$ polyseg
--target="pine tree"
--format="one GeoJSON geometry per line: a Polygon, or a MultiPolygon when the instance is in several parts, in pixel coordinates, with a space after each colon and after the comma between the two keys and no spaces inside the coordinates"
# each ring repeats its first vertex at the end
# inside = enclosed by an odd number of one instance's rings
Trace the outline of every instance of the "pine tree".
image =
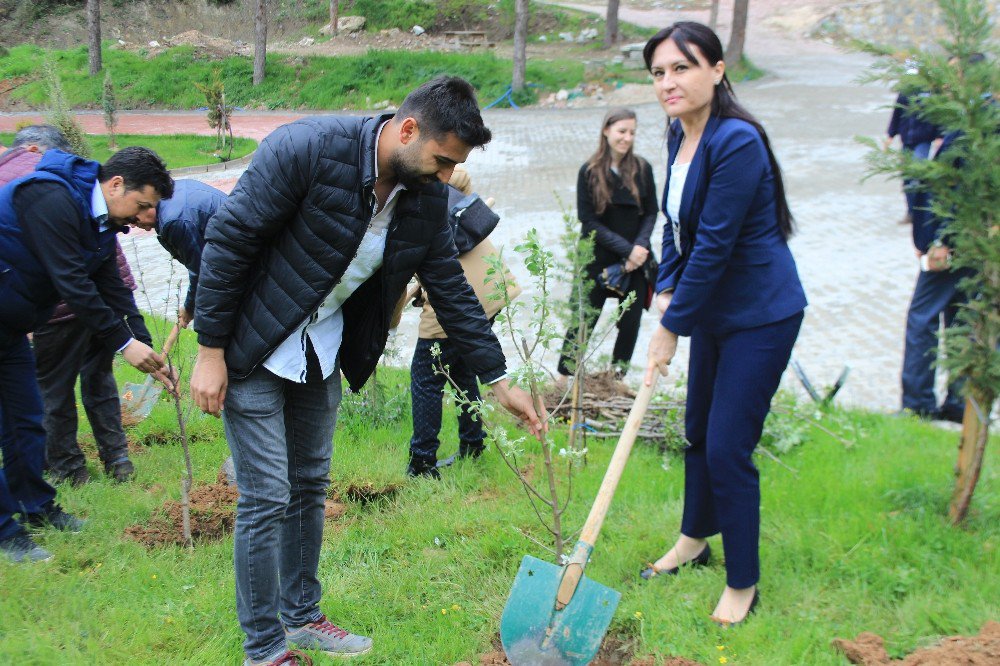
{"type": "Polygon", "coordinates": [[[82,128],[77,122],[65,98],[61,82],[55,66],[50,56],[46,55],[43,61],[43,75],[48,96],[49,106],[46,118],[48,123],[58,128],[66,138],[70,145],[74,154],[86,158],[90,157],[92,150],[82,128]]]}
{"type": "Polygon", "coordinates": [[[1000,90],[997,44],[991,40],[990,15],[983,0],[939,0],[949,35],[938,44],[943,49],[913,54],[919,64],[916,73],[907,74],[903,65],[889,58],[889,49],[868,48],[882,55],[876,78],[896,82],[898,91],[930,90],[930,95],[917,97],[916,112],[956,138],[947,151],[933,160],[917,161],[904,152],[884,153],[872,141],[868,173],[893,175],[916,180],[931,196],[933,213],[946,223],[942,242],[952,250],[953,270],[964,270],[970,274],[959,285],[969,297],[945,339],[946,356],[938,361],[942,367],[965,378],[967,402],[956,470],[957,479],[949,514],[954,525],[966,517],[982,466],[992,413],[1000,391],[1000,190],[1000,108],[995,93],[1000,90]]]}

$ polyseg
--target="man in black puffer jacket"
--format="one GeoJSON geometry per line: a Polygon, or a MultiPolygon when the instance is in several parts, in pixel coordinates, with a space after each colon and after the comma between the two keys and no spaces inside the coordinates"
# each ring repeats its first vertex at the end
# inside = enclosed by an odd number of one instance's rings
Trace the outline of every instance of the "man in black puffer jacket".
{"type": "Polygon", "coordinates": [[[394,117],[313,117],[281,127],[262,142],[251,165],[207,227],[195,309],[199,352],[191,383],[192,395],[203,412],[222,414],[240,491],[235,532],[237,611],[245,635],[246,664],[295,663],[287,643],[344,657],[370,651],[373,642],[329,623],[320,609],[321,592],[317,574],[333,435],[341,395],[340,368],[354,391],[367,382],[384,348],[393,309],[413,274],[418,274],[445,330],[482,382],[490,385],[501,405],[525,421],[536,437],[544,427],[527,394],[507,384],[504,357],[480,305],[463,274],[447,217],[446,184],[455,166],[492,137],[481,119],[473,88],[461,78],[440,77],[411,92],[394,117]]]}

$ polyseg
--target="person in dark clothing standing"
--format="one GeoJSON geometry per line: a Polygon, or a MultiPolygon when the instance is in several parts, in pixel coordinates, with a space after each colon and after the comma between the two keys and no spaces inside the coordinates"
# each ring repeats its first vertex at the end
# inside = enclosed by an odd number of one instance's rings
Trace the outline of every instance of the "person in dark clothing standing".
{"type": "Polygon", "coordinates": [[[205,232],[208,222],[228,196],[213,186],[191,179],[176,180],[172,198],[161,200],[156,209],[155,219],[137,219],[132,225],[143,230],[155,230],[159,243],[178,261],[189,271],[188,287],[185,298],[178,311],[178,322],[181,328],[187,328],[193,317],[202,250],[205,243],[205,232]]]}
{"type": "MultiPolygon", "coordinates": [[[[46,432],[46,465],[52,482],[70,481],[77,486],[90,480],[84,456],[77,442],[78,422],[75,387],[79,376],[81,398],[97,444],[98,452],[108,474],[118,481],[126,481],[134,475],[134,467],[129,459],[116,383],[112,370],[113,352],[102,345],[78,319],[64,302],[59,302],[49,321],[33,332],[33,346],[38,380],[44,406],[43,426],[46,432]]],[[[58,128],[50,125],[34,125],[23,128],[16,134],[9,151],[0,156],[0,186],[34,171],[44,152],[52,148],[70,152],[71,146],[58,128]]],[[[115,253],[119,271],[126,286],[134,292],[136,285],[121,247],[116,240],[115,253]]]]}
{"type": "Polygon", "coordinates": [[[352,389],[359,390],[372,374],[386,343],[393,310],[413,275],[417,274],[450,340],[460,349],[470,367],[504,407],[525,421],[533,435],[541,435],[545,414],[537,415],[529,394],[508,385],[504,355],[462,270],[447,215],[446,184],[456,165],[465,161],[473,148],[489,142],[472,86],[457,77],[439,77],[410,92],[396,114],[377,117],[334,116],[310,117],[283,126],[264,139],[251,164],[206,229],[194,322],[200,348],[191,380],[191,394],[202,411],[222,416],[234,462],[239,493],[234,541],[237,607],[248,665],[302,663],[287,647],[289,643],[343,657],[369,652],[372,640],[336,626],[322,613],[318,569],[333,438],[341,395],[340,368],[352,389]]]}
{"type": "MultiPolygon", "coordinates": [[[[933,142],[941,137],[941,129],[921,117],[919,102],[930,94],[926,92],[913,91],[908,93],[899,93],[896,100],[887,130],[887,137],[884,142],[884,147],[888,148],[894,138],[899,136],[903,149],[911,153],[915,159],[924,160],[929,158],[933,142]]],[[[916,203],[917,189],[915,181],[904,182],[904,194],[906,198],[908,221],[913,221],[916,203]]],[[[917,74],[916,66],[907,71],[908,74],[917,74]]]]}
{"type": "Polygon", "coordinates": [[[0,187],[0,412],[4,421],[4,466],[0,476],[0,549],[13,561],[49,559],[52,554],[37,545],[13,517],[20,513],[22,523],[78,531],[83,522],[63,511],[55,501],[56,492],[42,477],[45,449],[42,402],[35,372],[35,361],[26,335],[47,321],[61,298],[106,347],[120,353],[134,367],[152,374],[173,389],[162,359],[150,346],[150,337],[130,291],[123,282],[114,259],[115,232],[134,217],[151,215],[161,196],[171,195],[173,183],[160,158],[144,148],[126,148],[112,156],[104,166],[58,150],[47,150],[34,172],[0,187]]]}
{"type": "MultiPolygon", "coordinates": [[[[627,372],[636,343],[642,312],[651,302],[650,283],[644,269],[648,264],[655,276],[655,260],[650,251],[650,239],[655,223],[658,209],[652,166],[633,152],[636,129],[636,114],[630,109],[620,108],[609,111],[603,121],[598,149],[580,169],[577,184],[577,208],[584,235],[594,234],[594,259],[586,268],[588,289],[586,299],[590,309],[586,327],[589,335],[596,323],[604,304],[609,297],[623,300],[630,294],[635,294],[635,299],[617,323],[618,333],[612,356],[617,376],[621,379],[627,372]],[[605,269],[618,266],[626,275],[621,290],[613,291],[601,283],[600,276],[605,269]]],[[[570,367],[570,349],[576,340],[577,328],[572,326],[566,335],[563,353],[559,360],[557,384],[565,386],[566,378],[576,370],[570,367]]]]}

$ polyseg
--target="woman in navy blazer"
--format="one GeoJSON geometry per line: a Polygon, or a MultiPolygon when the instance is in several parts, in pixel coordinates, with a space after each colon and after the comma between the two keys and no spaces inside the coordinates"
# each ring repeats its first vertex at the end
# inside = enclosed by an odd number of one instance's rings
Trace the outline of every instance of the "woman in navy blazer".
{"type": "Polygon", "coordinates": [[[800,327],[806,300],[787,241],[793,229],[780,171],[762,126],[736,101],[725,71],[720,40],[708,27],[692,22],[680,22],[660,31],[645,46],[644,55],[659,101],[672,120],[667,134],[669,163],[662,207],[668,218],[657,285],[657,301],[663,315],[650,343],[645,381],[650,384],[656,371],[666,374],[680,335],[692,337],[686,410],[685,499],[679,539],[667,553],[641,573],[644,578],[675,572],[685,564],[707,564],[711,554],[706,538],[721,532],[728,582],[712,616],[723,625],[744,620],[758,601],[759,481],[752,455],[800,327]]]}

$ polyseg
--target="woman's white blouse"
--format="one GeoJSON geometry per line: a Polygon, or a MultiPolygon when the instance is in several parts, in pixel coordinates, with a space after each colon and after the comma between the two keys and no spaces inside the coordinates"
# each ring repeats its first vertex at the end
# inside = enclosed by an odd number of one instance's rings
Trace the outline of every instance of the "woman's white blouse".
{"type": "Polygon", "coordinates": [[[691,162],[680,164],[675,162],[672,167],[668,188],[666,207],[671,224],[675,248],[678,254],[683,254],[680,240],[679,213],[683,190],[691,162]]]}

